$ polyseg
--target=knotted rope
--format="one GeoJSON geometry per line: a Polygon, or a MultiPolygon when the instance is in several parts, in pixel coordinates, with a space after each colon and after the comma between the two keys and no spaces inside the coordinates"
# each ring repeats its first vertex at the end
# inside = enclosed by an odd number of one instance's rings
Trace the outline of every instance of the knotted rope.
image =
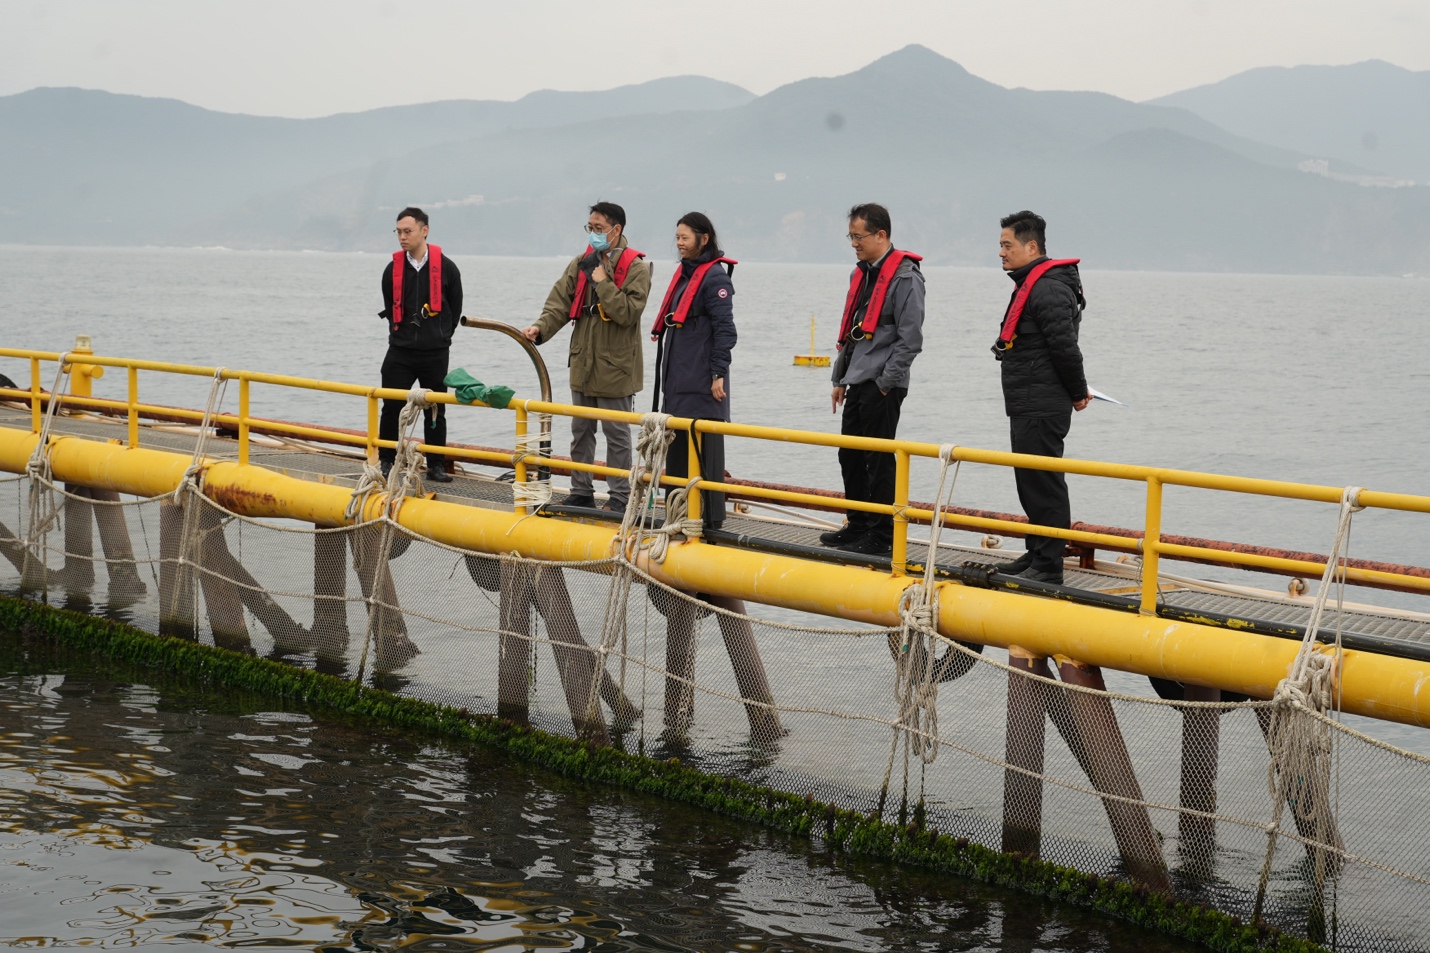
{"type": "MultiPolygon", "coordinates": [[[[551,414],[539,414],[539,432],[517,438],[512,458],[513,468],[526,457],[535,455],[544,460],[549,460],[551,414]]],[[[515,506],[526,507],[541,507],[550,502],[552,494],[550,479],[532,479],[531,469],[527,468],[527,481],[513,481],[513,501],[515,506]]]]}
{"type": "Polygon", "coordinates": [[[195,490],[202,489],[202,476],[206,467],[204,454],[208,437],[213,427],[213,419],[221,407],[226,391],[228,382],[225,368],[217,368],[214,373],[191,460],[172,495],[172,501],[176,504],[181,504],[183,495],[192,483],[195,490]]]}
{"type": "MultiPolygon", "coordinates": [[[[197,632],[199,607],[197,599],[189,598],[185,601],[186,589],[190,595],[194,579],[183,567],[198,565],[194,557],[199,550],[202,535],[198,507],[188,505],[187,494],[202,498],[203,480],[208,465],[205,455],[206,444],[213,427],[213,420],[221,409],[228,383],[225,368],[217,368],[214,372],[190,462],[169,498],[169,503],[182,508],[183,512],[177,557],[176,578],[183,581],[172,587],[169,605],[164,608],[170,617],[176,617],[179,604],[189,605],[192,614],[188,621],[197,632]]],[[[199,505],[207,505],[207,500],[199,499],[199,505]]]]}
{"type": "Polygon", "coordinates": [[[24,544],[24,563],[21,576],[29,584],[37,570],[43,574],[45,570],[48,533],[59,519],[60,508],[53,491],[53,477],[50,460],[52,425],[62,399],[61,393],[65,380],[71,374],[70,351],[60,355],[56,375],[41,423],[37,441],[26,464],[25,474],[29,481],[28,495],[29,511],[24,544]]]}
{"type": "Polygon", "coordinates": [[[345,511],[345,519],[357,522],[366,511],[368,499],[375,493],[385,493],[385,504],[375,522],[381,523],[376,542],[364,541],[360,546],[362,563],[372,562],[367,595],[367,618],[356,678],[360,683],[364,678],[379,628],[379,621],[388,608],[379,601],[387,574],[397,516],[411,484],[421,493],[420,471],[424,456],[417,448],[420,442],[412,432],[431,403],[428,398],[429,391],[414,384],[410,389],[399,417],[396,454],[388,475],[384,477],[379,466],[368,461],[345,511]]]}
{"type": "Polygon", "coordinates": [[[654,513],[661,475],[664,470],[669,448],[674,439],[674,432],[666,427],[671,415],[657,413],[644,414],[636,440],[636,452],[630,476],[631,492],[617,537],[620,559],[633,563],[639,551],[646,551],[650,560],[657,563],[663,562],[672,536],[698,531],[699,527],[691,527],[685,519],[685,503],[689,488],[699,481],[697,477],[670,495],[666,502],[666,517],[661,528],[654,527],[654,513]],[[649,479],[649,489],[644,485],[649,479]]]}
{"type": "Polygon", "coordinates": [[[625,637],[629,594],[636,556],[644,549],[652,562],[664,561],[671,536],[681,531],[681,522],[671,520],[668,508],[666,522],[659,529],[653,526],[659,481],[674,434],[666,427],[671,415],[651,413],[643,415],[635,446],[635,457],[630,473],[630,494],[620,527],[614,540],[614,563],[597,651],[596,672],[587,702],[586,715],[588,723],[599,717],[599,701],[608,653],[625,637]]]}
{"type": "Polygon", "coordinates": [[[427,396],[430,392],[415,385],[410,389],[404,406],[399,416],[397,447],[393,465],[385,476],[376,461],[367,459],[357,485],[345,509],[344,518],[348,522],[358,521],[366,509],[369,498],[378,493],[385,493],[387,497],[386,515],[395,516],[406,494],[407,486],[412,483],[420,493],[420,468],[423,456],[415,449],[418,442],[412,432],[416,421],[431,404],[427,396]]]}
{"type": "MultiPolygon", "coordinates": [[[[1343,490],[1335,537],[1301,645],[1286,677],[1276,686],[1266,738],[1270,754],[1267,779],[1273,805],[1272,818],[1267,826],[1268,844],[1255,902],[1254,917],[1260,917],[1277,843],[1277,834],[1288,801],[1300,827],[1310,826],[1317,842],[1331,846],[1337,840],[1330,786],[1335,751],[1331,723],[1322,716],[1329,710],[1339,708],[1338,691],[1339,669],[1342,658],[1342,630],[1345,566],[1353,514],[1365,507],[1359,504],[1360,486],[1343,490]],[[1315,650],[1321,624],[1332,589],[1337,589],[1337,621],[1333,654],[1315,650]]],[[[1317,895],[1324,889],[1327,852],[1313,849],[1317,895]]]]}
{"type": "Polygon", "coordinates": [[[940,474],[923,577],[902,592],[899,604],[901,623],[896,633],[890,633],[890,644],[895,656],[894,697],[898,713],[880,799],[881,814],[901,737],[904,742],[904,800],[908,799],[908,773],[911,757],[916,755],[924,767],[934,762],[938,753],[938,678],[936,672],[937,651],[940,641],[937,631],[938,591],[934,584],[936,556],[946,498],[951,499],[960,464],[952,459],[957,447],[946,444],[940,447],[940,474]]]}

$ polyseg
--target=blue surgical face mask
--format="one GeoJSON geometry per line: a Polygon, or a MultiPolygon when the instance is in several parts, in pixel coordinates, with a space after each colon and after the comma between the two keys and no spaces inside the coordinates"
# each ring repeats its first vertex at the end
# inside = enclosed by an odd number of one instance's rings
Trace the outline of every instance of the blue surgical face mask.
{"type": "Polygon", "coordinates": [[[587,240],[593,250],[599,253],[605,252],[610,246],[609,233],[601,233],[591,232],[586,235],[587,240]]]}

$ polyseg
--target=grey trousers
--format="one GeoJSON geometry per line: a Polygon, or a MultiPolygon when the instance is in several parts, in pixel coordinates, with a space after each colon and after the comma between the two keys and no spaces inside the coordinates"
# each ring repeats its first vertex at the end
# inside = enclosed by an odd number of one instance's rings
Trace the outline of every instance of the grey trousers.
{"type": "MultiPolygon", "coordinates": [[[[632,439],[629,425],[620,422],[578,418],[571,420],[572,435],[571,456],[575,462],[590,463],[595,462],[596,429],[599,422],[605,434],[607,451],[605,461],[608,466],[629,469],[632,461],[632,439]]],[[[633,408],[633,396],[613,398],[588,396],[580,392],[572,390],[572,404],[579,406],[630,412],[633,408]]],[[[629,480],[624,476],[611,476],[607,478],[608,494],[613,501],[622,506],[628,502],[630,489],[629,480]]],[[[573,472],[571,476],[572,492],[576,495],[591,495],[593,491],[593,474],[586,472],[573,472]]]]}

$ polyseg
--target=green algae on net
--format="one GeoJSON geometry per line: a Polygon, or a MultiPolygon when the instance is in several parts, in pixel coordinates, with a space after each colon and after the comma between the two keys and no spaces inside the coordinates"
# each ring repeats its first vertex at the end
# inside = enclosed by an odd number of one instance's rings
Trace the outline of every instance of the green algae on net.
{"type": "Polygon", "coordinates": [[[661,760],[550,734],[494,717],[396,695],[325,674],[190,641],[153,635],[122,623],[0,595],[0,630],[147,668],[201,679],[209,684],[266,695],[455,741],[489,745],[573,779],[599,782],[661,796],[776,829],[852,855],[895,861],[1017,889],[1089,909],[1230,953],[1322,953],[1323,947],[1264,924],[1251,924],[1207,906],[1149,890],[1146,886],[1079,871],[1024,854],[1002,852],[923,826],[920,809],[901,824],[739,779],[706,774],[673,758],[661,760]]]}

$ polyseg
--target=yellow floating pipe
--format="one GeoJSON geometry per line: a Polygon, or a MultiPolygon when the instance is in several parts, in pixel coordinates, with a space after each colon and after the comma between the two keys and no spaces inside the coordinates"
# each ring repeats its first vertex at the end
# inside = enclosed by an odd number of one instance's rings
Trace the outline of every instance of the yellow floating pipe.
{"type": "MultiPolygon", "coordinates": [[[[939,630],[946,636],[1005,648],[1014,644],[1037,656],[1064,656],[1092,665],[1268,697],[1285,674],[1297,649],[1296,641],[945,582],[940,587],[939,630]]],[[[832,565],[769,553],[692,541],[671,546],[664,564],[642,566],[655,577],[673,586],[877,625],[897,625],[899,597],[912,580],[860,567],[832,565]]],[[[566,561],[599,560],[610,553],[615,530],[608,526],[526,517],[511,512],[410,497],[398,511],[401,525],[438,543],[495,554],[515,551],[530,558],[566,561]]],[[[227,508],[247,516],[296,519],[324,526],[344,525],[349,489],[297,479],[250,465],[219,461],[206,472],[205,492],[227,508]]],[[[173,492],[191,461],[188,455],[62,436],[54,441],[49,455],[55,479],[142,496],[173,492]]],[[[1345,711],[1430,728],[1430,663],[1347,650],[1342,670],[1345,711]]],[[[0,427],[0,469],[22,473],[38,437],[26,431],[0,427]]],[[[384,501],[369,499],[366,517],[379,513],[384,501]]]]}

